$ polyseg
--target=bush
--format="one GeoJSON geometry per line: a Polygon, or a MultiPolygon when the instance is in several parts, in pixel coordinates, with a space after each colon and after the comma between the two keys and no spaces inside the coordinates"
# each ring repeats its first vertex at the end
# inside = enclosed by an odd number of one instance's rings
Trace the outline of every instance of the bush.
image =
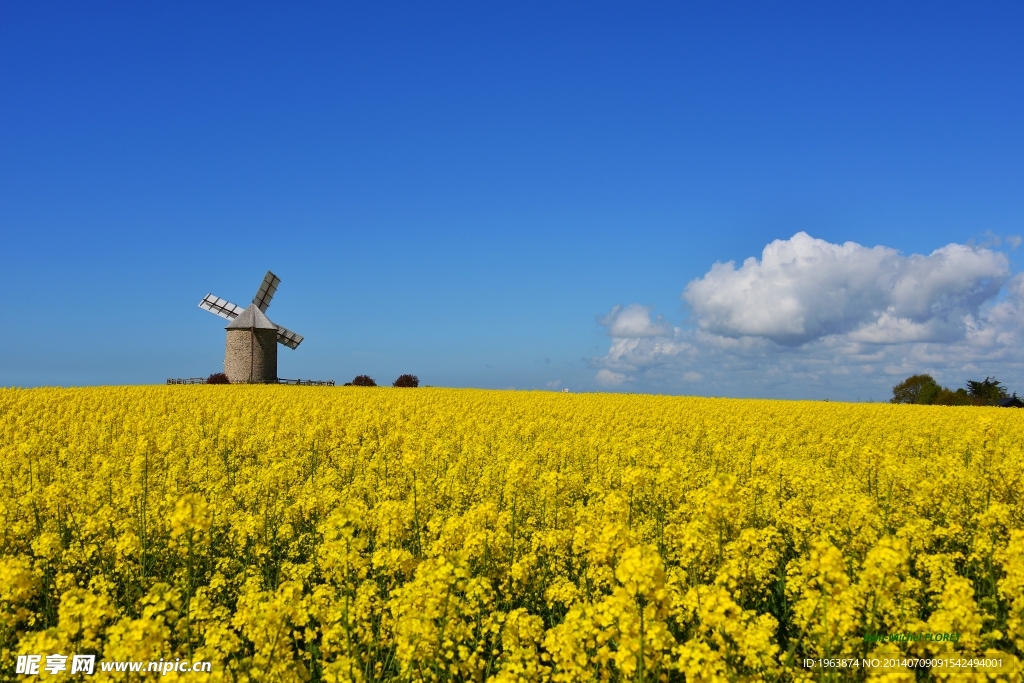
{"type": "Polygon", "coordinates": [[[359,375],[352,380],[352,385],[357,386],[361,386],[376,387],[377,385],[373,379],[367,375],[359,375]]]}
{"type": "Polygon", "coordinates": [[[230,381],[225,373],[221,372],[212,374],[206,379],[206,384],[230,384],[230,381]]]}
{"type": "Polygon", "coordinates": [[[419,383],[419,380],[417,376],[409,374],[403,374],[393,382],[393,387],[418,387],[419,383]]]}

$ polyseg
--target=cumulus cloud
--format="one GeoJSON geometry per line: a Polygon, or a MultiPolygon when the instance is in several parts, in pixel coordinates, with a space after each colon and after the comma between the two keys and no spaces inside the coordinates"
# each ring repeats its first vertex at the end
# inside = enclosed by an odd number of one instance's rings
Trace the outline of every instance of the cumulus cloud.
{"type": "Polygon", "coordinates": [[[627,380],[627,376],[625,374],[614,372],[608,369],[602,369],[598,371],[595,379],[600,384],[606,386],[616,386],[620,385],[627,380]]]}
{"type": "Polygon", "coordinates": [[[613,339],[606,355],[591,360],[601,384],[613,387],[632,380],[657,388],[713,386],[712,394],[729,385],[734,393],[773,395],[807,394],[807,387],[847,386],[851,391],[879,391],[883,396],[897,376],[929,371],[953,385],[963,385],[965,373],[998,374],[1011,380],[1016,372],[1024,382],[1024,360],[1016,350],[1024,346],[1024,273],[1011,278],[1006,254],[985,247],[951,244],[927,254],[904,255],[886,246],[866,247],[852,242],[833,244],[801,233],[765,246],[760,258],[750,257],[738,266],[734,262],[714,264],[707,273],[686,285],[681,296],[692,313],[687,324],[673,327],[660,316],[652,320],[652,308],[638,305],[617,306],[599,320],[613,339]]]}
{"type": "Polygon", "coordinates": [[[964,316],[976,314],[979,306],[996,295],[1009,273],[1006,255],[991,250],[952,244],[926,255],[901,256],[896,250],[880,246],[868,248],[852,242],[835,245],[800,232],[788,240],[776,240],[764,248],[760,262],[751,256],[738,269],[734,262],[716,263],[706,275],[688,284],[683,294],[701,330],[725,337],[753,336],[766,338],[783,345],[800,345],[830,335],[853,333],[855,339],[877,343],[901,343],[913,341],[949,341],[964,334],[964,316]]]}
{"type": "Polygon", "coordinates": [[[689,349],[690,345],[681,339],[649,338],[614,338],[606,358],[613,366],[619,369],[634,369],[648,366],[663,362],[679,355],[689,349]]]}
{"type": "Polygon", "coordinates": [[[660,316],[653,322],[650,317],[651,307],[646,307],[635,303],[625,307],[616,305],[606,316],[599,318],[600,324],[607,326],[610,336],[618,338],[639,338],[671,336],[673,331],[672,327],[660,316]]]}

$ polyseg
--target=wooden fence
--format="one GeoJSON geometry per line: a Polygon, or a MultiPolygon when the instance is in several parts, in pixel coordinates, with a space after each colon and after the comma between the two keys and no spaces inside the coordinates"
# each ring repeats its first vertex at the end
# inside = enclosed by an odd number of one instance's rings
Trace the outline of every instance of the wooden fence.
{"type": "Polygon", "coordinates": [[[276,381],[281,384],[311,386],[335,386],[335,380],[318,380],[286,379],[280,378],[276,381]]]}
{"type": "MultiPolygon", "coordinates": [[[[316,380],[288,379],[280,378],[275,383],[289,385],[314,386],[335,386],[335,380],[316,380]]],[[[206,384],[206,378],[167,378],[167,385],[177,385],[206,384]]]]}

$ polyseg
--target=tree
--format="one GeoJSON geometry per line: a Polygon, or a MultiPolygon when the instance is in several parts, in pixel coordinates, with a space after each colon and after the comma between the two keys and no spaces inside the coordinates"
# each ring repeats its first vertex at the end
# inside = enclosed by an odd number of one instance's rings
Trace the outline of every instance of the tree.
{"type": "Polygon", "coordinates": [[[923,392],[926,397],[934,398],[940,390],[939,386],[929,374],[919,374],[910,377],[893,387],[893,397],[890,402],[896,404],[914,404],[919,403],[923,392]]]}
{"type": "Polygon", "coordinates": [[[973,399],[984,405],[994,405],[1007,396],[1007,390],[1003,387],[999,381],[992,377],[986,376],[985,380],[981,381],[967,380],[967,394],[973,399]]]}
{"type": "Polygon", "coordinates": [[[211,374],[206,380],[206,384],[230,384],[230,381],[224,372],[211,374]]]}
{"type": "Polygon", "coordinates": [[[359,375],[354,378],[351,385],[358,386],[376,387],[377,385],[373,379],[367,375],[359,375]]]}
{"type": "Polygon", "coordinates": [[[937,383],[923,384],[919,390],[915,403],[923,405],[931,405],[935,404],[944,391],[948,392],[950,390],[940,387],[937,383]]]}
{"type": "Polygon", "coordinates": [[[409,374],[403,374],[393,382],[393,387],[410,387],[414,388],[419,386],[419,380],[417,376],[409,374]]]}
{"type": "Polygon", "coordinates": [[[957,389],[956,391],[943,387],[931,402],[932,405],[958,406],[973,405],[972,399],[968,395],[966,390],[962,388],[957,389]]]}
{"type": "Polygon", "coordinates": [[[967,380],[967,389],[962,388],[955,390],[940,386],[929,374],[920,374],[909,377],[893,387],[893,396],[891,403],[956,406],[971,405],[994,405],[1007,396],[1007,391],[998,380],[988,376],[982,381],[967,380]]]}

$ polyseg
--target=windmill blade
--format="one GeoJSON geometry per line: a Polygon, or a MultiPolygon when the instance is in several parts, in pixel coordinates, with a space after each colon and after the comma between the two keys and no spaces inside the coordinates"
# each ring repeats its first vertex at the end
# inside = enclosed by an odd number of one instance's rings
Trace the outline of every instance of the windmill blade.
{"type": "Polygon", "coordinates": [[[199,303],[199,307],[211,312],[228,320],[234,320],[244,309],[234,304],[210,294],[209,294],[199,303]]]}
{"type": "Polygon", "coordinates": [[[252,301],[261,311],[265,313],[281,281],[278,277],[268,270],[265,277],[252,301]]]}
{"type": "Polygon", "coordinates": [[[303,340],[305,338],[275,323],[277,327],[277,341],[282,344],[294,350],[303,340]]]}

